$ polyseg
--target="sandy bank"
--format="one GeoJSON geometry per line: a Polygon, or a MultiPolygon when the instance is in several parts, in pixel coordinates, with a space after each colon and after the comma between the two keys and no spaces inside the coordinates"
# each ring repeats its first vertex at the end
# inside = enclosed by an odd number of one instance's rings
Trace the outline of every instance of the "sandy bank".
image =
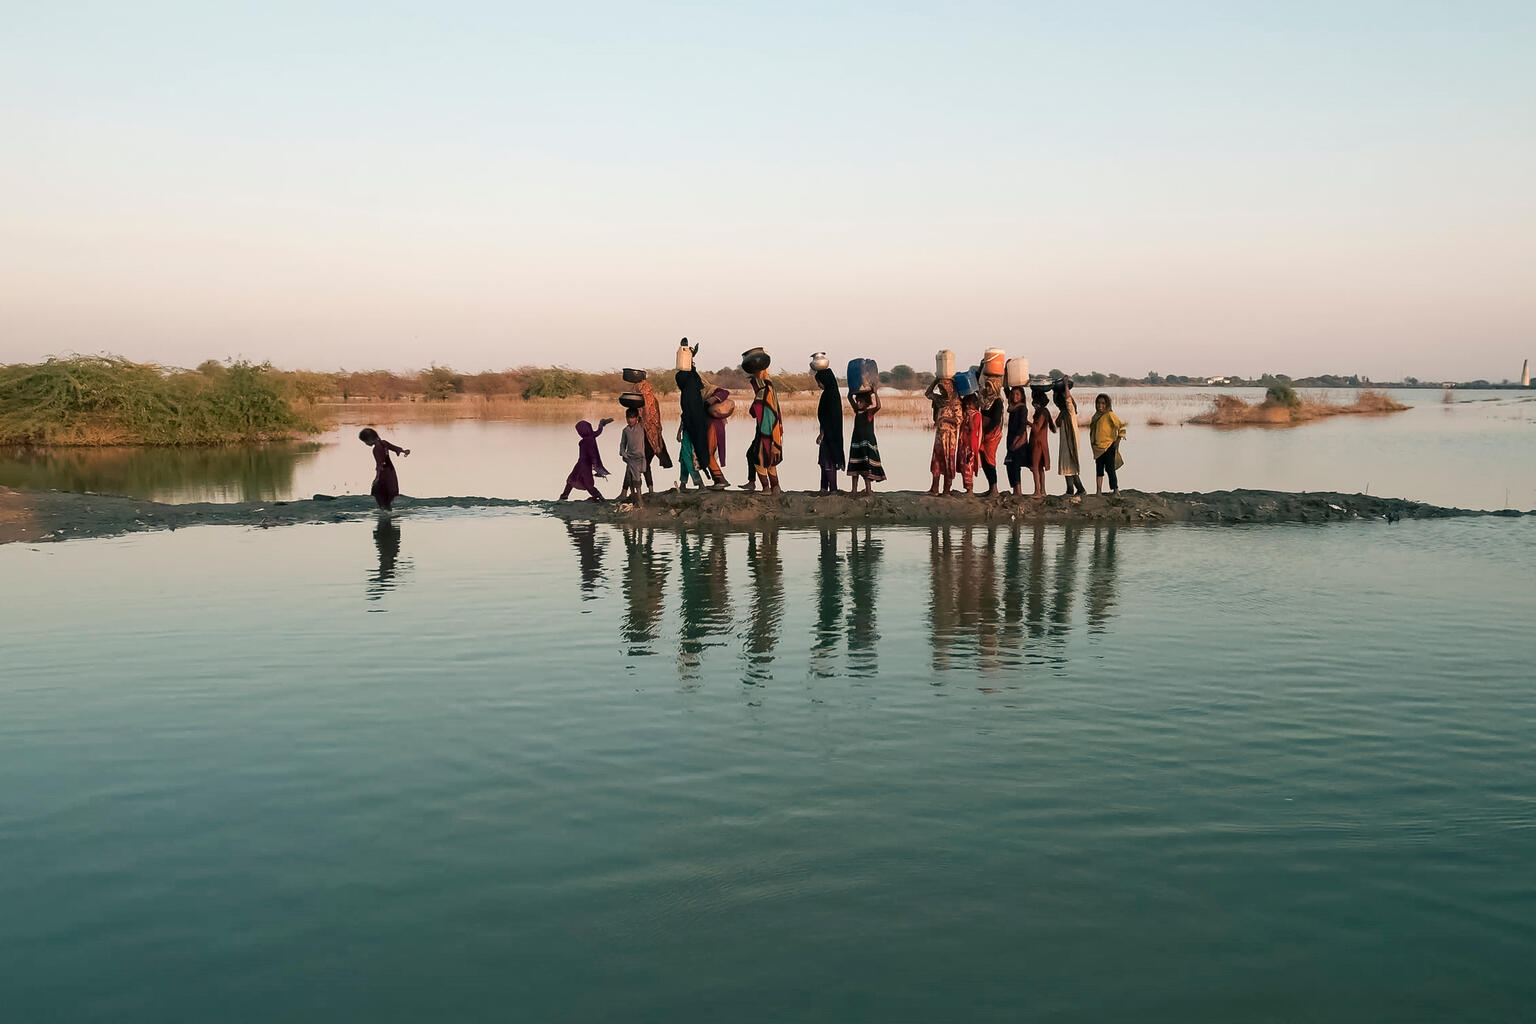
{"type": "MultiPolygon", "coordinates": [[[[1150,525],[1163,523],[1266,524],[1440,518],[1479,515],[1518,516],[1531,513],[1451,509],[1409,501],[1358,495],[1241,490],[1187,494],[1126,491],[1116,496],[1088,496],[1075,502],[1056,495],[1037,502],[1030,498],[930,497],[923,493],[895,491],[864,498],[792,492],[776,497],[734,491],[658,495],[641,508],[614,503],[524,501],[479,497],[401,498],[396,501],[396,513],[455,508],[501,508],[545,512],[560,518],[654,526],[741,529],[763,524],[791,527],[858,524],[913,525],[1023,521],[1052,523],[1075,522],[1150,525]]],[[[0,543],[56,541],[206,525],[227,525],[263,528],[309,523],[342,522],[376,514],[372,499],[364,495],[313,498],[288,502],[167,504],[124,497],[51,491],[18,491],[0,488],[0,543]]]]}

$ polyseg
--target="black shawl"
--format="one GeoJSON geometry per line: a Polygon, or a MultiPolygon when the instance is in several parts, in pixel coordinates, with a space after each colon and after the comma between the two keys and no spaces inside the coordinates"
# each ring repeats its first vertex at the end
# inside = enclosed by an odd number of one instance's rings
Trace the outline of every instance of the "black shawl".
{"type": "Polygon", "coordinates": [[[696,369],[676,371],[676,382],[678,386],[682,428],[691,441],[696,458],[701,465],[707,465],[709,460],[711,429],[710,419],[703,393],[703,381],[696,369]]]}
{"type": "Polygon", "coordinates": [[[818,408],[818,418],[820,430],[823,436],[823,443],[832,449],[841,450],[843,446],[843,412],[842,399],[835,373],[830,369],[822,369],[815,372],[815,379],[822,388],[818,408]]]}

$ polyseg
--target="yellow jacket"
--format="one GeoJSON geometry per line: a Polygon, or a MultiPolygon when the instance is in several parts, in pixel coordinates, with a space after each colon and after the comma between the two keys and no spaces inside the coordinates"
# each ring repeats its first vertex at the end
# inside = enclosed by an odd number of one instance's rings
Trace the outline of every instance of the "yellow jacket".
{"type": "MultiPolygon", "coordinates": [[[[1126,430],[1125,423],[1112,411],[1095,412],[1089,426],[1091,447],[1096,458],[1100,456],[1118,441],[1124,438],[1126,430]]],[[[1122,461],[1117,450],[1117,468],[1122,461]]]]}

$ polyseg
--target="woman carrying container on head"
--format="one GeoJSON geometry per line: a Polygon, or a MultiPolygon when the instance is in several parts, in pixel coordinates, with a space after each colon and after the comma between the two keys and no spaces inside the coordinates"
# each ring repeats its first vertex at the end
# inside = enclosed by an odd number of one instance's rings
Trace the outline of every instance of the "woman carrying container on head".
{"type": "Polygon", "coordinates": [[[814,377],[821,388],[818,406],[818,461],[821,471],[820,493],[838,493],[838,474],[845,466],[843,441],[844,435],[839,387],[835,373],[827,366],[816,367],[817,360],[813,360],[814,377]]]}
{"type": "Polygon", "coordinates": [[[1096,411],[1089,425],[1090,441],[1095,458],[1096,474],[1096,494],[1102,494],[1105,477],[1107,474],[1112,494],[1118,492],[1117,470],[1124,464],[1119,452],[1120,442],[1124,439],[1126,430],[1125,424],[1112,410],[1111,400],[1109,394],[1099,394],[1095,401],[1096,411]]]}
{"type": "Polygon", "coordinates": [[[980,464],[980,453],[982,434],[982,426],[978,394],[972,393],[964,397],[962,404],[962,415],[956,459],[956,472],[962,479],[965,493],[970,496],[974,491],[974,478],[980,464]]]}
{"type": "Polygon", "coordinates": [[[1000,389],[989,388],[983,392],[982,429],[980,452],[980,464],[989,486],[987,497],[995,497],[998,493],[997,451],[1003,436],[1006,408],[1000,389]]]}
{"type": "Polygon", "coordinates": [[[701,469],[707,465],[714,487],[718,489],[724,486],[724,478],[719,464],[714,455],[711,419],[704,394],[704,381],[692,363],[699,346],[688,347],[686,337],[679,348],[677,369],[675,378],[679,391],[681,421],[678,436],[680,447],[679,462],[680,470],[679,491],[685,491],[690,476],[697,487],[702,488],[701,469]]]}
{"type": "Polygon", "coordinates": [[[626,371],[626,377],[633,373],[640,373],[640,379],[633,381],[636,391],[643,397],[644,403],[641,418],[645,434],[645,463],[643,476],[648,491],[654,495],[654,485],[650,461],[657,459],[664,470],[672,467],[672,461],[663,436],[660,409],[653,387],[645,377],[643,371],[626,371]]]}
{"type": "Polygon", "coordinates": [[[872,483],[886,481],[874,428],[874,420],[881,407],[878,393],[873,391],[862,391],[850,396],[850,403],[854,412],[854,423],[848,457],[847,469],[852,481],[852,494],[859,494],[858,483],[861,478],[864,482],[864,495],[872,495],[872,483]]]}
{"type": "Polygon", "coordinates": [[[952,379],[938,376],[923,394],[932,402],[935,439],[930,465],[932,482],[928,495],[939,495],[941,479],[944,494],[951,493],[954,480],[962,414],[961,404],[952,379]]]}
{"type": "Polygon", "coordinates": [[[767,493],[781,494],[777,468],[782,459],[783,425],[776,392],[766,365],[752,371],[750,378],[754,392],[754,400],[751,407],[756,429],[749,453],[749,464],[754,477],[741,487],[750,492],[760,487],[767,493]]]}

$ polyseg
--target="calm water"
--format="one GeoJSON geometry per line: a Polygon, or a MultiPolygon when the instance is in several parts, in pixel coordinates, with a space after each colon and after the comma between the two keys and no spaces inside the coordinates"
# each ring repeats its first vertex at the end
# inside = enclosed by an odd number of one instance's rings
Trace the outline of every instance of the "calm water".
{"type": "MultiPolygon", "coordinates": [[[[1461,507],[1536,509],[1536,395],[1519,392],[1455,392],[1456,403],[1442,404],[1440,391],[1394,392],[1411,410],[1389,417],[1342,417],[1288,430],[1252,429],[1225,431],[1203,427],[1147,425],[1153,419],[1175,424],[1207,408],[1214,389],[1122,389],[1115,392],[1117,407],[1130,424],[1123,485],[1146,490],[1207,490],[1237,487],[1365,492],[1461,507]]],[[[306,445],[232,450],[0,451],[0,485],[118,493],[165,501],[283,500],[320,493],[367,493],[374,469],[370,455],[356,439],[357,424],[348,424],[306,445]]],[[[475,495],[527,499],[557,497],[577,452],[573,425],[470,421],[379,424],[386,435],[414,452],[399,468],[404,493],[419,496],[475,495]]],[[[926,489],[931,433],[915,421],[891,419],[878,427],[891,488],[926,489]]],[[[815,489],[819,482],[813,420],[787,420],[785,485],[795,489],[815,489]]],[[[734,419],[728,432],[727,476],[743,483],[748,422],[734,419]]],[[[607,468],[621,475],[616,425],[601,438],[607,468]]],[[[671,487],[677,473],[658,470],[657,484],[671,487]]],[[[1348,401],[1354,392],[1323,392],[1327,400],[1348,401]]],[[[676,428],[671,404],[664,407],[669,431],[676,428]]],[[[617,475],[606,486],[610,497],[618,491],[617,475]]],[[[1251,400],[1256,390],[1238,392],[1251,400]]]]}
{"type": "Polygon", "coordinates": [[[263,531],[211,528],[0,551],[0,577],[13,595],[0,628],[0,1003],[13,1021],[324,1020],[1524,1020],[1536,995],[1536,687],[1536,521],[1501,520],[1247,529],[951,529],[682,535],[559,522],[532,515],[454,513],[263,531]]]}

